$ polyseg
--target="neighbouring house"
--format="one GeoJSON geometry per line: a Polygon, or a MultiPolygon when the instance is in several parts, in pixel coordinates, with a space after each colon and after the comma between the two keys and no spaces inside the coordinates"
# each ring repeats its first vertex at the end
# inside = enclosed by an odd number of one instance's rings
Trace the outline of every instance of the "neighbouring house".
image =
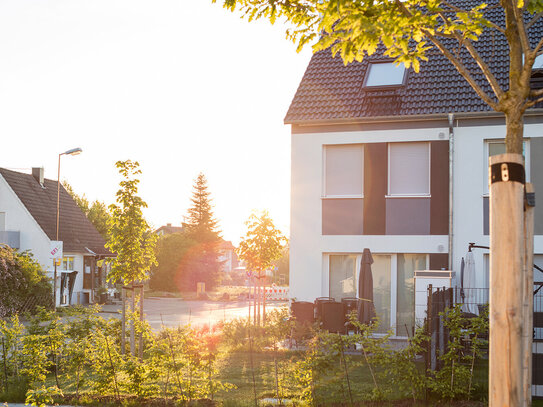
{"type": "Polygon", "coordinates": [[[167,223],[167,224],[156,229],[154,233],[161,237],[164,236],[171,234],[184,232],[182,231],[185,229],[181,226],[172,226],[172,224],[171,223],[167,223]]]}
{"type": "MultiPolygon", "coordinates": [[[[453,285],[460,284],[460,265],[471,241],[483,246],[489,246],[488,156],[504,153],[505,123],[503,115],[492,111],[440,53],[432,53],[428,62],[422,62],[419,73],[396,65],[381,52],[345,66],[340,57],[333,58],[329,51],[320,51],[313,56],[286,115],[285,123],[291,125],[291,225],[290,248],[290,297],[298,300],[313,301],[318,297],[329,296],[337,299],[357,296],[358,276],[363,248],[369,248],[373,255],[373,296],[382,331],[392,329],[397,337],[405,337],[415,325],[415,272],[427,270],[430,276],[451,276],[453,285]]],[[[535,263],[543,267],[543,109],[535,108],[525,113],[524,154],[528,181],[534,184],[536,193],[535,226],[535,263]]],[[[507,83],[508,47],[486,32],[476,45],[502,85],[507,83]]],[[[477,287],[489,289],[489,250],[474,249],[477,287]]],[[[535,272],[535,281],[543,281],[543,273],[535,272]]],[[[475,64],[468,64],[469,69],[476,69],[475,64]]]]}
{"type": "MultiPolygon", "coordinates": [[[[32,174],[28,174],[0,168],[0,242],[22,251],[30,251],[52,279],[54,275],[54,265],[50,254],[52,241],[56,241],[57,189],[57,181],[45,179],[43,168],[32,168],[32,174]]],[[[113,256],[105,247],[104,239],[80,209],[65,188],[60,185],[59,240],[63,242],[63,258],[57,266],[57,305],[82,304],[93,302],[93,292],[105,279],[105,267],[100,260],[113,256]]]]}
{"type": "Polygon", "coordinates": [[[218,260],[221,264],[221,271],[226,273],[230,273],[240,265],[237,255],[235,251],[236,250],[234,246],[231,241],[226,241],[222,240],[218,246],[218,254],[219,252],[218,260]]]}

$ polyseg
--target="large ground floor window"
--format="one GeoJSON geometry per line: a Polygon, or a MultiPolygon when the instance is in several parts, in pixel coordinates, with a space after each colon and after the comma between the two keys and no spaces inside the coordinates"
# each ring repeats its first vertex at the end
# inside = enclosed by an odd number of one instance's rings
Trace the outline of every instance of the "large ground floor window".
{"type": "MultiPolygon", "coordinates": [[[[378,332],[384,333],[392,329],[395,335],[400,336],[412,335],[415,323],[414,311],[415,303],[414,274],[416,270],[424,270],[428,268],[428,254],[386,254],[374,253],[372,267],[374,303],[377,315],[380,321],[378,332]]],[[[328,254],[329,260],[328,281],[329,295],[339,301],[345,297],[358,297],[358,278],[360,270],[361,253],[351,254],[328,254]]]]}

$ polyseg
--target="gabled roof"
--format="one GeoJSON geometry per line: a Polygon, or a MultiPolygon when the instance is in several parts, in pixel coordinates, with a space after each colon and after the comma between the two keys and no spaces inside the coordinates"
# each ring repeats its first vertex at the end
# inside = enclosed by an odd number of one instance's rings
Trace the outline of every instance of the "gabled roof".
{"type": "Polygon", "coordinates": [[[164,225],[156,229],[154,233],[159,234],[167,235],[175,233],[178,233],[183,232],[184,229],[183,226],[174,226],[173,227],[171,223],[166,224],[168,225],[164,225]]]}
{"type": "MultiPolygon", "coordinates": [[[[0,173],[50,240],[56,240],[57,187],[57,182],[49,179],[44,179],[44,187],[31,175],[0,168],[0,173]]],[[[86,254],[92,254],[89,250],[99,255],[112,255],[105,247],[105,241],[61,184],[60,194],[59,240],[63,241],[63,251],[68,252],[78,252],[86,254]]]]}
{"type": "MultiPolygon", "coordinates": [[[[453,113],[487,112],[492,110],[476,93],[448,60],[435,48],[428,53],[429,60],[421,63],[420,72],[416,74],[412,69],[408,70],[405,85],[392,89],[374,89],[364,88],[364,79],[370,63],[390,59],[382,55],[385,48],[381,47],[374,55],[365,57],[362,62],[354,62],[345,66],[340,56],[333,58],[329,50],[321,51],[313,55],[285,118],[286,124],[353,121],[359,119],[383,117],[396,118],[403,116],[434,115],[453,113]]],[[[507,89],[508,78],[508,46],[503,35],[486,28],[480,39],[474,44],[489,66],[503,89],[507,89]]],[[[533,44],[543,36],[543,24],[541,20],[531,28],[530,36],[533,44]]],[[[461,59],[472,72],[480,72],[475,63],[467,53],[461,54],[461,59]]],[[[495,22],[500,23],[501,15],[500,8],[489,10],[489,18],[495,22]]],[[[480,73],[475,77],[487,93],[493,94],[480,73]]],[[[473,6],[474,1],[463,1],[459,5],[467,7],[473,6]]],[[[449,49],[455,49],[454,42],[449,42],[449,49]]]]}

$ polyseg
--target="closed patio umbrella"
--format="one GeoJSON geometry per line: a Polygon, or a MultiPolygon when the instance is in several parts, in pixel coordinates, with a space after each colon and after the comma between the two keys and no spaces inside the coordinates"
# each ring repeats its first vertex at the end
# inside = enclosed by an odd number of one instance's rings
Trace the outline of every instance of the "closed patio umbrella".
{"type": "Polygon", "coordinates": [[[474,259],[473,252],[469,251],[466,256],[465,260],[465,264],[462,282],[462,287],[464,294],[464,304],[462,308],[464,312],[478,315],[478,311],[476,289],[476,284],[475,263],[474,259]]]}
{"type": "Polygon", "coordinates": [[[373,299],[373,281],[371,265],[374,262],[370,250],[366,247],[363,252],[362,257],[359,277],[358,292],[358,296],[360,299],[358,313],[359,321],[364,324],[370,324],[375,316],[375,309],[373,299]]]}

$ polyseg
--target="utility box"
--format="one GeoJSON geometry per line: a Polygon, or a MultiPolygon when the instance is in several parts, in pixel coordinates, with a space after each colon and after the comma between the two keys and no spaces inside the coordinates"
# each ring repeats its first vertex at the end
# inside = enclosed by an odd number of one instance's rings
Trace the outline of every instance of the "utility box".
{"type": "Polygon", "coordinates": [[[203,282],[198,282],[197,285],[197,292],[196,290],[197,295],[204,294],[205,292],[205,283],[203,282]]]}
{"type": "Polygon", "coordinates": [[[419,270],[421,271],[415,271],[414,281],[415,279],[415,320],[416,326],[422,326],[427,315],[428,291],[429,284],[435,289],[440,288],[451,288],[453,279],[455,274],[453,271],[445,270],[419,270]]]}

